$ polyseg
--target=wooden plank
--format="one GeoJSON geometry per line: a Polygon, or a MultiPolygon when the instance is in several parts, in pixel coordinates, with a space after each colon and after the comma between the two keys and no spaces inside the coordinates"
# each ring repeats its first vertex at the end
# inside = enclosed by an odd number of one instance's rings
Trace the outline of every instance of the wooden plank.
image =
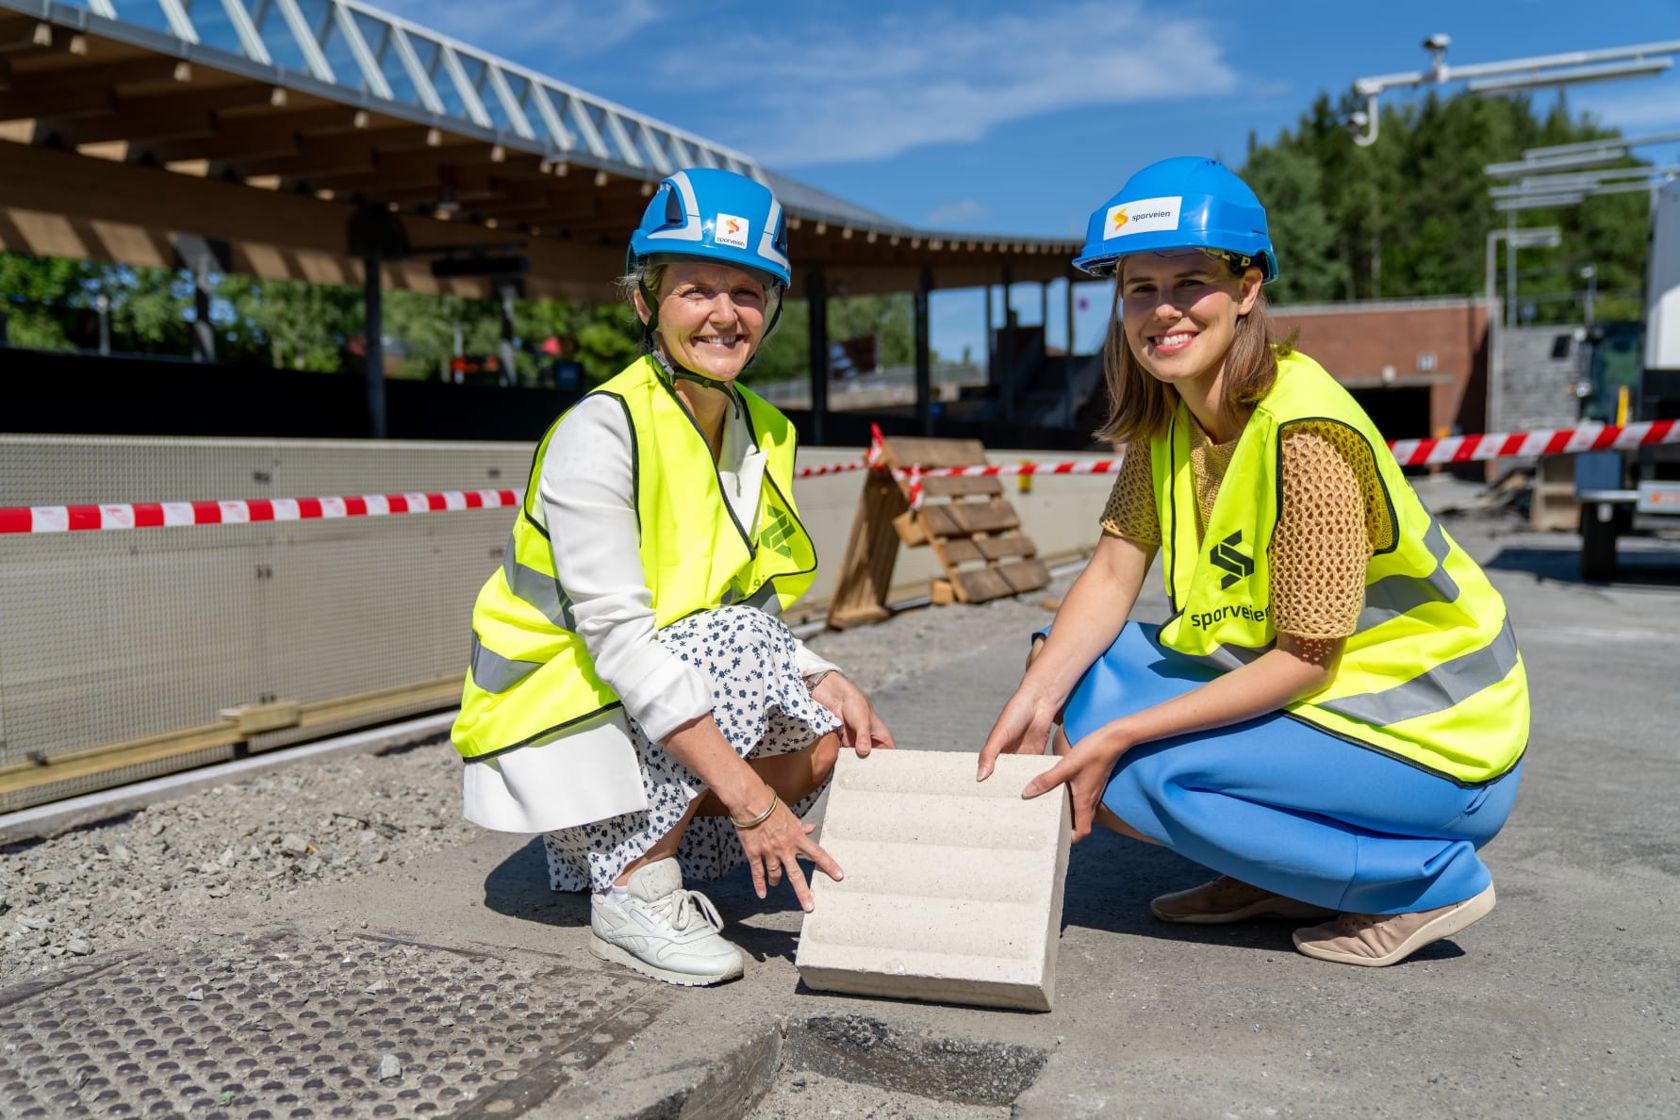
{"type": "Polygon", "coordinates": [[[977,465],[983,465],[987,462],[983,444],[977,440],[960,440],[893,436],[883,442],[888,466],[899,467],[918,465],[932,468],[977,465]]]}
{"type": "Polygon", "coordinates": [[[948,568],[971,562],[980,561],[985,559],[981,549],[976,542],[967,538],[958,538],[940,539],[936,538],[935,551],[944,565],[948,568]]]}
{"type": "MultiPolygon", "coordinates": [[[[987,502],[960,502],[937,508],[947,510],[952,520],[964,533],[989,532],[1017,528],[1020,523],[1019,516],[1007,500],[995,499],[987,502]]],[[[924,514],[935,507],[924,507],[924,514]]]]}
{"type": "Polygon", "coordinates": [[[907,509],[892,519],[892,523],[902,543],[908,547],[917,547],[927,544],[929,539],[925,526],[914,510],[907,509]]]}
{"type": "Polygon", "coordinates": [[[931,582],[930,599],[933,605],[938,606],[950,605],[955,599],[953,585],[949,580],[941,579],[936,579],[931,582]]]}
{"type": "Polygon", "coordinates": [[[1036,546],[1032,540],[1018,531],[1012,531],[998,536],[978,538],[974,542],[978,550],[985,558],[994,560],[1012,557],[1030,557],[1036,555],[1036,546]]]}
{"type": "Polygon", "coordinates": [[[908,503],[900,487],[889,475],[867,471],[844,555],[839,568],[828,617],[829,625],[840,628],[887,618],[886,601],[900,544],[899,537],[892,527],[893,519],[908,509],[908,503]]]}
{"type": "Polygon", "coordinates": [[[1000,479],[995,476],[958,476],[954,477],[929,477],[922,480],[924,494],[931,497],[952,496],[1001,496],[1005,491],[1000,479]]]}
{"type": "Polygon", "coordinates": [[[953,506],[946,504],[933,504],[923,506],[919,512],[929,534],[936,537],[962,536],[970,532],[957,522],[951,512],[953,506]]]}
{"type": "Polygon", "coordinates": [[[966,603],[977,603],[1012,595],[1015,591],[996,569],[988,568],[979,568],[951,573],[951,581],[960,601],[966,603]]]}
{"type": "Polygon", "coordinates": [[[999,565],[994,570],[1009,585],[1014,593],[1026,592],[1047,586],[1050,581],[1050,575],[1045,565],[1037,559],[1027,559],[999,565]]]}

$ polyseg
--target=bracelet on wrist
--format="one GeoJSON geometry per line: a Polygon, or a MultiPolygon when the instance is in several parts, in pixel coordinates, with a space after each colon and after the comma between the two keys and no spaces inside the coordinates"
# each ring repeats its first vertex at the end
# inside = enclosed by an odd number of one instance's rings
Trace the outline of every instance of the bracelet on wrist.
{"type": "Polygon", "coordinates": [[[773,792],[772,797],[764,810],[755,816],[745,820],[730,818],[732,824],[739,830],[745,831],[758,827],[768,820],[780,803],[780,797],[773,792]]]}

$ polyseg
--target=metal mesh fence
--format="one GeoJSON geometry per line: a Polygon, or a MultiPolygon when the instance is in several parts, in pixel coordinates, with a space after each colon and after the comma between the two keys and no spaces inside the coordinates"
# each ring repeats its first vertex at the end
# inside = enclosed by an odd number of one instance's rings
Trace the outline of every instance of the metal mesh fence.
{"type": "MultiPolygon", "coordinates": [[[[506,508],[345,519],[68,533],[0,535],[0,812],[227,757],[231,744],[167,753],[191,744],[181,733],[219,723],[224,709],[279,701],[320,708],[311,727],[248,735],[246,749],[262,749],[327,731],[447,706],[448,682],[464,673],[472,597],[501,554],[513,514],[506,508]],[[131,746],[122,754],[102,768],[97,752],[118,743],[131,746]]],[[[0,507],[399,493],[523,486],[529,445],[128,439],[0,436],[0,507]]]]}

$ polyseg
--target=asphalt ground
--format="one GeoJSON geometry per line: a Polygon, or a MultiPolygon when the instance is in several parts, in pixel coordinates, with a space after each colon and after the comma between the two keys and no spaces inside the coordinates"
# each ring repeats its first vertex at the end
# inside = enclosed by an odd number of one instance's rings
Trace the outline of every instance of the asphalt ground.
{"type": "MultiPolygon", "coordinates": [[[[1164,851],[1102,833],[1075,848],[1068,875],[1054,1012],[1031,1014],[832,996],[802,989],[792,962],[801,919],[787,891],[760,903],[740,871],[707,890],[751,959],[745,979],[714,990],[677,990],[599,967],[587,954],[586,899],[548,892],[538,842],[482,833],[399,865],[387,863],[260,901],[177,917],[168,939],[129,941],[0,991],[0,1114],[28,1088],[41,1115],[103,1115],[92,1091],[122,1078],[101,1065],[100,1041],[64,1024],[101,998],[164,1009],[131,1029],[161,1034],[158,1047],[131,1055],[127,1079],[179,1086],[158,1068],[167,1059],[215,1092],[193,1115],[863,1116],[1426,1117],[1673,1116],[1680,1113],[1680,820],[1672,806],[1680,781],[1680,542],[1639,542],[1613,585],[1580,584],[1569,535],[1521,533],[1508,520],[1446,514],[1447,529],[1484,563],[1508,601],[1533,688],[1534,732],[1514,818],[1487,850],[1501,904],[1485,921],[1389,970],[1353,969],[1297,955],[1282,922],[1196,930],[1153,922],[1147,899],[1202,880],[1204,871],[1164,851]],[[211,1082],[244,1046],[272,1079],[211,1082]],[[342,1024],[344,1066],[300,1051],[342,1024]],[[209,1053],[181,1062],[163,1016],[209,1053]],[[76,1082],[75,1056],[90,1056],[95,1078],[76,1082]],[[387,1054],[401,1067],[394,1078],[376,1076],[387,1054]]],[[[904,749],[975,750],[1019,674],[1028,628],[1049,615],[1034,602],[910,611],[879,627],[820,638],[816,647],[858,669],[904,749]],[[904,649],[929,642],[937,656],[911,659],[904,649]]],[[[1158,619],[1163,603],[1152,589],[1135,616],[1158,619]]]]}

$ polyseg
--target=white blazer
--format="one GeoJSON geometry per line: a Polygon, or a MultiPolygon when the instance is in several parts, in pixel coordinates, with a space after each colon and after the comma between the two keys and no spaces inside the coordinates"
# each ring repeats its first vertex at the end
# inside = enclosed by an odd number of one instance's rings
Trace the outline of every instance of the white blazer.
{"type": "MultiPolygon", "coordinates": [[[[570,597],[578,631],[602,680],[618,694],[624,705],[572,729],[548,744],[526,747],[464,766],[463,813],[472,822],[494,830],[529,833],[572,827],[647,808],[642,772],[626,720],[628,713],[655,743],[713,706],[711,683],[703,671],[672,654],[656,641],[651,595],[641,564],[629,421],[616,400],[597,395],[583,400],[564,418],[549,445],[539,483],[538,515],[550,532],[558,578],[570,597]]],[[[726,416],[718,469],[726,500],[744,525],[754,526],[766,459],[738,408],[726,416]]],[[[835,668],[796,640],[796,663],[808,682],[835,668]]]]}

